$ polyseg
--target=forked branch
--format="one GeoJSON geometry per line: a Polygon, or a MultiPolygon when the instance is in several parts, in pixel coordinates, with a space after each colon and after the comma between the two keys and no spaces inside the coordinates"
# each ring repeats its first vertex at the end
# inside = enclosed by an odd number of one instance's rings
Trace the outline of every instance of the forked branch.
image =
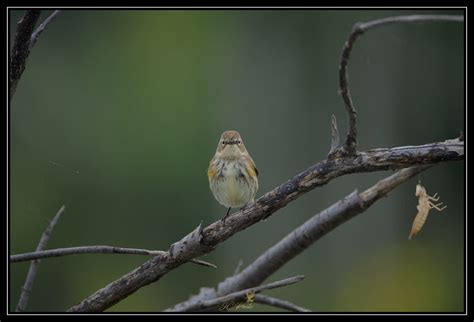
{"type": "Polygon", "coordinates": [[[354,24],[351,32],[343,47],[339,68],[339,90],[341,95],[348,115],[349,123],[347,138],[343,146],[343,152],[349,155],[355,155],[357,148],[357,125],[356,120],[357,114],[350,93],[348,85],[348,72],[347,68],[353,46],[358,37],[368,30],[395,23],[431,22],[464,22],[464,16],[446,15],[407,15],[405,16],[397,16],[384,18],[366,22],[354,24]]]}
{"type": "Polygon", "coordinates": [[[301,253],[322,237],[345,222],[368,209],[375,202],[385,196],[399,185],[430,167],[431,166],[420,166],[401,170],[390,176],[380,181],[370,188],[360,193],[355,191],[326,209],[315,215],[266,251],[240,273],[230,277],[219,284],[217,290],[206,288],[200,293],[186,301],[178,304],[167,310],[177,312],[187,311],[189,306],[195,308],[195,303],[200,301],[203,296],[208,300],[214,296],[218,297],[244,289],[257,286],[288,262],[301,253]]]}
{"type": "Polygon", "coordinates": [[[125,298],[142,287],[154,282],[170,271],[193,258],[209,253],[219,245],[236,233],[266,218],[295,199],[317,187],[323,186],[336,177],[353,173],[369,172],[393,169],[398,169],[418,165],[434,164],[438,162],[464,160],[464,143],[456,139],[418,146],[401,147],[389,149],[376,149],[359,153],[356,158],[341,157],[321,161],[257,199],[256,202],[229,216],[224,225],[220,219],[205,228],[198,227],[192,232],[176,243],[165,254],[154,257],[137,268],[99,290],[68,310],[71,312],[96,312],[104,310],[125,298]]]}
{"type": "Polygon", "coordinates": [[[17,85],[25,69],[27,59],[31,50],[36,43],[39,37],[49,23],[58,15],[60,11],[56,10],[48,17],[44,21],[34,32],[36,24],[41,12],[40,10],[26,10],[26,12],[18,22],[15,36],[13,49],[11,53],[9,75],[9,100],[10,102],[16,91],[17,85]]]}

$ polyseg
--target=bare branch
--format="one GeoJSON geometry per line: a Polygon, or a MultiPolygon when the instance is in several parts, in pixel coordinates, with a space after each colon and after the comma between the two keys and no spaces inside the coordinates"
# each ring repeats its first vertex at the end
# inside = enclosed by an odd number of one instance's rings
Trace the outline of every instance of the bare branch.
{"type": "MultiPolygon", "coordinates": [[[[46,250],[20,254],[10,256],[10,263],[34,260],[43,258],[58,257],[70,255],[85,254],[122,254],[145,255],[150,255],[154,256],[166,254],[166,252],[157,250],[153,250],[130,248],[117,247],[111,246],[100,245],[96,246],[84,246],[64,248],[46,250]]],[[[218,267],[211,263],[201,260],[193,259],[189,261],[199,265],[216,268],[218,267]]]]}
{"type": "Polygon", "coordinates": [[[254,287],[234,292],[225,296],[224,296],[209,300],[205,300],[194,303],[194,305],[190,306],[185,310],[186,312],[201,311],[213,308],[216,308],[223,305],[230,308],[234,304],[243,300],[246,299],[247,294],[251,293],[255,294],[265,290],[276,288],[293,284],[300,281],[305,277],[302,275],[289,278],[279,281],[270,283],[262,286],[254,287]]]}
{"type": "Polygon", "coordinates": [[[49,23],[55,19],[56,17],[60,12],[60,10],[55,10],[51,15],[47,17],[33,33],[30,40],[29,49],[31,50],[36,43],[39,37],[49,23]]]}
{"type": "MultiPolygon", "coordinates": [[[[430,167],[431,166],[420,166],[401,170],[394,174],[380,181],[370,188],[361,193],[355,191],[341,200],[319,213],[315,215],[293,231],[265,252],[239,274],[229,277],[218,285],[218,290],[213,292],[207,289],[206,296],[207,301],[212,296],[220,296],[258,285],[292,259],[302,252],[319,239],[346,221],[363,212],[375,202],[402,183],[430,167]]],[[[167,310],[174,311],[186,311],[188,306],[194,306],[205,293],[199,293],[188,300],[178,304],[167,310]]]]}
{"type": "Polygon", "coordinates": [[[224,294],[248,287],[258,285],[289,261],[322,237],[346,221],[363,212],[377,200],[410,178],[427,169],[429,166],[419,167],[404,169],[380,181],[372,187],[361,193],[355,191],[330,207],[324,210],[307,221],[269,249],[239,274],[229,278],[219,285],[218,290],[218,294],[224,294]]]}
{"type": "Polygon", "coordinates": [[[11,100],[16,90],[19,79],[20,79],[25,68],[26,62],[30,52],[30,39],[40,14],[40,10],[26,10],[26,12],[18,22],[13,49],[11,53],[10,62],[9,85],[9,100],[11,100]]]}
{"type": "Polygon", "coordinates": [[[390,24],[395,23],[402,23],[425,22],[464,22],[464,17],[459,15],[404,15],[402,16],[396,16],[383,18],[370,21],[363,23],[356,23],[353,29],[359,29],[362,33],[368,30],[390,24]]]}
{"type": "Polygon", "coordinates": [[[146,255],[160,255],[166,253],[163,251],[157,251],[144,249],[126,248],[101,245],[96,246],[84,246],[64,248],[53,249],[20,254],[12,255],[10,257],[10,263],[34,260],[43,258],[58,257],[70,255],[85,254],[123,254],[146,255]]]}
{"type": "Polygon", "coordinates": [[[352,49],[353,46],[358,37],[368,30],[394,23],[423,22],[429,22],[434,21],[443,22],[441,21],[464,22],[464,16],[442,15],[409,15],[405,16],[398,16],[379,19],[363,23],[355,23],[349,36],[343,47],[339,69],[339,90],[345,105],[349,120],[349,128],[347,137],[343,149],[345,153],[352,155],[356,153],[357,145],[357,130],[356,121],[357,113],[354,107],[348,86],[348,74],[347,67],[352,49]]]}
{"type": "Polygon", "coordinates": [[[125,298],[142,287],[154,282],[170,271],[193,258],[210,252],[223,242],[236,233],[264,219],[297,198],[311,190],[327,183],[334,178],[352,173],[357,173],[404,168],[416,165],[431,164],[439,162],[459,160],[464,160],[464,144],[457,139],[418,146],[401,147],[389,149],[377,149],[359,153],[354,157],[342,157],[321,161],[262,196],[252,204],[229,216],[224,225],[220,219],[203,229],[196,229],[172,247],[166,254],[154,257],[137,268],[104,287],[69,309],[70,312],[95,312],[104,310],[125,298]],[[175,251],[182,248],[185,240],[191,240],[193,245],[188,247],[188,251],[175,251]],[[200,231],[201,236],[190,237],[191,235],[200,231]]]}
{"type": "Polygon", "coordinates": [[[256,294],[254,302],[257,303],[263,304],[280,308],[290,311],[297,312],[311,312],[311,311],[305,308],[296,305],[290,302],[286,301],[276,298],[260,294],[256,294]]]}
{"type": "Polygon", "coordinates": [[[331,128],[332,132],[331,139],[331,146],[329,154],[328,153],[328,158],[329,158],[333,157],[338,150],[340,142],[339,134],[337,126],[337,122],[336,118],[334,114],[332,114],[331,121],[331,128]]]}
{"type": "Polygon", "coordinates": [[[197,259],[193,259],[189,260],[189,262],[199,265],[207,267],[217,268],[217,266],[215,264],[205,261],[197,259]]]}
{"type": "MultiPolygon", "coordinates": [[[[25,311],[31,294],[33,285],[40,262],[39,260],[35,260],[31,262],[29,270],[23,287],[21,292],[19,301],[16,308],[16,312],[21,312],[25,311]]],[[[65,205],[63,205],[58,211],[49,224],[43,233],[36,249],[37,252],[42,251],[46,246],[48,242],[53,229],[65,209],[65,205]]]]}
{"type": "MultiPolygon", "coordinates": [[[[214,306],[224,299],[227,303],[232,296],[242,296],[241,292],[256,292],[266,286],[255,287],[241,291],[243,284],[248,283],[258,285],[278,268],[305,249],[312,243],[345,221],[362,212],[374,202],[408,178],[439,162],[464,160],[464,143],[458,139],[418,146],[401,147],[390,149],[377,149],[364,152],[357,152],[357,140],[356,113],[348,88],[347,67],[353,45],[358,37],[367,30],[395,22],[438,21],[465,21],[462,16],[408,16],[392,17],[356,24],[353,29],[343,49],[339,71],[339,82],[340,90],[349,118],[349,130],[344,146],[339,149],[339,137],[335,117],[332,120],[332,140],[331,149],[327,159],[316,164],[259,198],[256,202],[242,209],[229,217],[225,224],[219,220],[202,229],[201,224],[192,232],[171,246],[168,251],[133,250],[108,246],[91,246],[97,248],[106,247],[99,253],[122,253],[116,250],[123,250],[127,253],[155,255],[139,267],[99,290],[68,311],[75,312],[86,312],[103,311],[141,288],[160,279],[163,275],[184,263],[190,261],[208,266],[215,265],[193,258],[210,252],[227,239],[236,233],[266,218],[310,190],[328,183],[332,179],[347,174],[405,168],[412,166],[424,166],[402,170],[360,194],[356,191],[323,212],[298,228],[308,235],[286,237],[281,242],[270,249],[276,252],[265,255],[271,257],[279,254],[283,257],[274,257],[275,262],[269,261],[261,272],[253,272],[251,267],[257,265],[258,259],[243,271],[220,284],[218,292],[209,288],[205,289],[206,296],[196,298],[192,305],[181,307],[206,309],[214,306]],[[290,239],[280,247],[286,251],[286,247],[294,247],[295,251],[281,255],[281,250],[273,249],[287,238],[290,239]],[[290,243],[299,238],[298,248],[290,243]],[[338,156],[336,149],[345,153],[338,156]],[[233,288],[237,288],[236,292],[229,292],[233,288]],[[229,294],[220,297],[216,295],[229,294]]],[[[23,72],[30,51],[45,28],[57,15],[59,11],[54,12],[32,33],[41,11],[37,10],[27,10],[24,16],[19,20],[13,50],[11,54],[9,84],[11,101],[23,72]]],[[[12,256],[14,261],[19,261],[20,256],[34,256],[29,259],[66,255],[65,249],[42,251],[50,234],[45,232],[48,236],[41,249],[42,242],[38,245],[37,252],[12,256]]],[[[33,266],[39,260],[33,260],[22,294],[31,292],[31,285],[26,288],[33,266]]],[[[84,249],[91,247],[75,247],[76,255],[79,248],[85,253],[84,249]]],[[[16,310],[21,309],[21,298],[16,310]]],[[[36,273],[36,266],[32,273],[33,279],[36,273]]],[[[52,229],[54,218],[50,225],[52,229]]]]}
{"type": "Polygon", "coordinates": [[[244,260],[240,259],[234,271],[233,275],[237,275],[240,271],[242,264],[243,266],[243,261],[244,260]]]}

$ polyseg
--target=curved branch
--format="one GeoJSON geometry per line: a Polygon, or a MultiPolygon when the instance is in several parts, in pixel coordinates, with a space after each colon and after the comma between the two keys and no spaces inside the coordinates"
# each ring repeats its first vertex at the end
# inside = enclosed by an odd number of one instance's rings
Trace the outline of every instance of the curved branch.
{"type": "Polygon", "coordinates": [[[356,154],[357,144],[357,130],[356,121],[357,113],[354,107],[348,86],[348,74],[347,67],[352,49],[353,46],[358,37],[368,30],[395,23],[424,22],[435,21],[444,22],[448,21],[457,22],[464,22],[464,16],[442,15],[409,15],[405,16],[396,16],[379,19],[363,23],[355,23],[349,36],[343,47],[339,69],[339,91],[343,100],[349,120],[349,127],[347,137],[343,147],[343,151],[350,155],[356,154]]]}
{"type": "Polygon", "coordinates": [[[394,174],[380,181],[370,188],[361,193],[355,191],[341,200],[312,217],[266,251],[240,273],[229,277],[219,284],[217,290],[206,288],[206,294],[202,291],[197,295],[166,310],[177,312],[186,311],[188,307],[195,307],[195,304],[204,298],[208,300],[213,297],[221,296],[258,285],[292,259],[301,253],[322,237],[348,220],[363,212],[379,199],[402,183],[432,166],[420,166],[401,170],[394,174]]]}
{"type": "Polygon", "coordinates": [[[445,161],[464,160],[464,143],[456,139],[447,141],[417,146],[400,147],[391,149],[376,149],[360,153],[355,157],[342,157],[321,161],[262,196],[254,203],[229,216],[224,224],[219,220],[202,229],[200,225],[195,230],[173,245],[165,254],[154,257],[137,268],[104,287],[69,309],[70,312],[92,312],[103,311],[143,287],[156,281],[170,271],[193,258],[210,252],[227,239],[236,233],[266,218],[278,210],[307,192],[317,187],[327,184],[330,180],[346,174],[404,168],[417,165],[432,164],[445,161]]]}

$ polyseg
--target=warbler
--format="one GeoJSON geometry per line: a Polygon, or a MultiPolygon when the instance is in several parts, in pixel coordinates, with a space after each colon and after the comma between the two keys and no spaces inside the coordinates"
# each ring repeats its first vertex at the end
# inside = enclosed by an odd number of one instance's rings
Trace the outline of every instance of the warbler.
{"type": "Polygon", "coordinates": [[[210,188],[216,200],[222,205],[229,208],[222,220],[224,223],[231,209],[231,208],[242,207],[249,203],[254,201],[255,196],[258,189],[258,171],[252,158],[246,149],[240,134],[236,131],[225,131],[221,136],[214,156],[210,162],[208,170],[208,176],[210,188]]]}

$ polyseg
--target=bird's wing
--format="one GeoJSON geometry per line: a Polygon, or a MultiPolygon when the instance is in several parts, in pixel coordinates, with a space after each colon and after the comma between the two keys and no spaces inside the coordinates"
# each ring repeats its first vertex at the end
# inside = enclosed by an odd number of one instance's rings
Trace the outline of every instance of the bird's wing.
{"type": "Polygon", "coordinates": [[[253,160],[250,156],[251,155],[246,155],[245,158],[250,162],[246,162],[247,171],[252,175],[258,177],[259,173],[253,160]]]}

